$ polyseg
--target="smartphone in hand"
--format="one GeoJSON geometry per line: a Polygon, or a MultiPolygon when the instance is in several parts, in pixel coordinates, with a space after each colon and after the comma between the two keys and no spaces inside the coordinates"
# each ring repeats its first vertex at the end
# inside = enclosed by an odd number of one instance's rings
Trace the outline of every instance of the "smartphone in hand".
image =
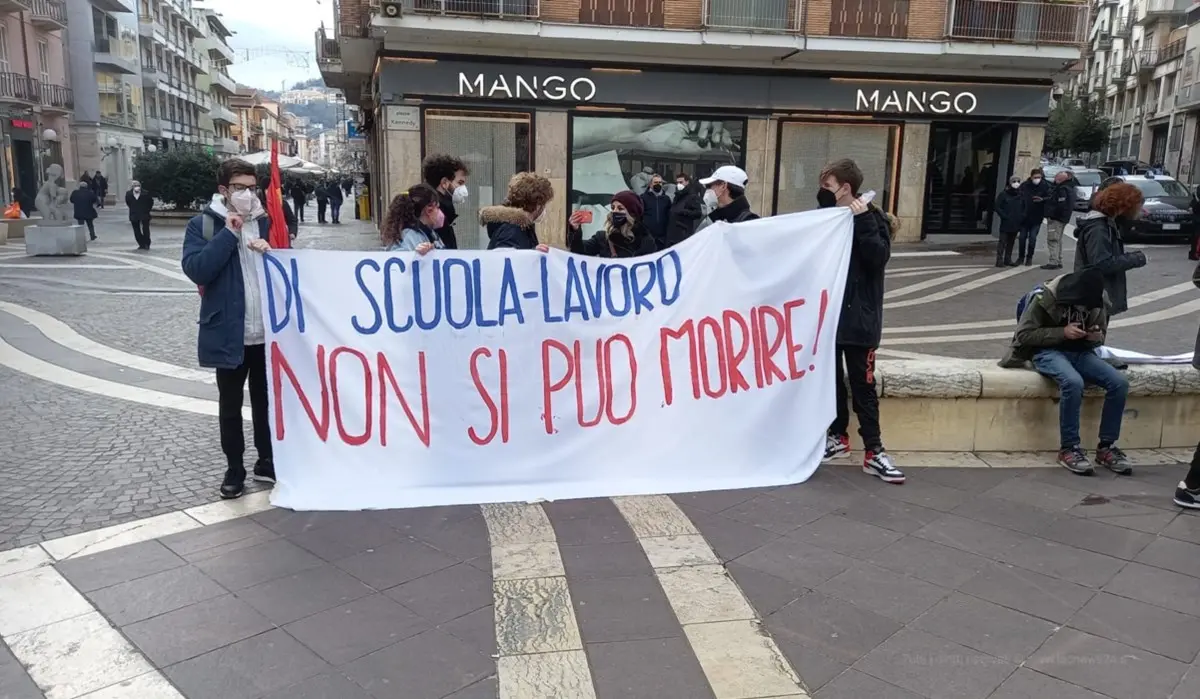
{"type": "Polygon", "coordinates": [[[589,224],[593,222],[593,210],[580,210],[576,212],[576,217],[580,224],[589,224]]]}

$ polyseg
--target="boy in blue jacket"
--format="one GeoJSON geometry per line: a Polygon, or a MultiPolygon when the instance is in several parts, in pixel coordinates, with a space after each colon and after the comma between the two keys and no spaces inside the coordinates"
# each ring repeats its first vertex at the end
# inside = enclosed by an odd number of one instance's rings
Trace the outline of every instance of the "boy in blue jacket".
{"type": "Polygon", "coordinates": [[[219,423],[221,446],[227,460],[227,470],[219,492],[223,499],[239,498],[244,492],[245,471],[242,409],[245,383],[249,380],[254,440],[258,458],[252,473],[255,480],[274,483],[265,350],[265,331],[257,273],[261,253],[268,251],[269,222],[257,193],[257,182],[254,165],[235,158],[222,163],[218,172],[218,192],[204,212],[188,221],[181,259],[183,272],[201,288],[198,340],[198,359],[200,366],[215,369],[219,398],[219,423]]]}

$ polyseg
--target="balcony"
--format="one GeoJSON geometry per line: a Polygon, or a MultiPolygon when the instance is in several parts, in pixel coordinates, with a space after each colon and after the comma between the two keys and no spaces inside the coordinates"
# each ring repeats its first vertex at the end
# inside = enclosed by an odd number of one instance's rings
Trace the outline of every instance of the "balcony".
{"type": "Polygon", "coordinates": [[[30,0],[0,0],[0,13],[28,11],[30,10],[30,0]]]}
{"type": "Polygon", "coordinates": [[[1138,18],[1138,24],[1149,25],[1161,20],[1170,20],[1183,17],[1191,3],[1190,0],[1146,0],[1143,13],[1138,18]]]}
{"type": "Polygon", "coordinates": [[[1051,3],[1028,0],[957,0],[949,19],[948,36],[953,39],[1025,44],[1047,44],[1078,45],[1085,41],[1089,32],[1089,6],[1082,3],[1051,3]]]}
{"type": "Polygon", "coordinates": [[[108,125],[135,129],[140,128],[138,114],[126,112],[102,112],[100,115],[100,122],[108,125]]]}
{"type": "Polygon", "coordinates": [[[835,36],[868,38],[907,39],[909,0],[832,0],[829,34],[835,36]]]}
{"type": "Polygon", "coordinates": [[[1175,59],[1181,58],[1184,54],[1186,46],[1186,39],[1179,39],[1169,44],[1165,47],[1159,50],[1156,62],[1158,64],[1165,63],[1175,59]]]}
{"type": "Polygon", "coordinates": [[[1158,62],[1159,51],[1155,49],[1143,49],[1135,53],[1134,67],[1139,75],[1142,74],[1153,73],[1154,69],[1158,62]]]}
{"type": "Polygon", "coordinates": [[[94,64],[102,73],[131,75],[139,72],[139,62],[137,58],[127,58],[121,54],[121,40],[116,37],[94,37],[92,44],[92,49],[94,56],[94,64]]]}
{"type": "Polygon", "coordinates": [[[164,129],[165,122],[157,117],[146,116],[144,129],[145,133],[157,136],[161,134],[164,129]]]}
{"type": "Polygon", "coordinates": [[[315,47],[317,62],[321,70],[341,70],[341,50],[337,40],[327,34],[324,25],[315,32],[315,47]]]}
{"type": "Polygon", "coordinates": [[[0,102],[35,103],[39,98],[36,83],[22,73],[0,73],[0,102]]]}
{"type": "Polygon", "coordinates": [[[1120,38],[1129,39],[1132,35],[1133,28],[1137,23],[1136,18],[1136,14],[1132,15],[1121,15],[1116,22],[1116,36],[1120,38]]]}
{"type": "Polygon", "coordinates": [[[1193,84],[1180,87],[1175,93],[1174,100],[1176,108],[1183,109],[1188,109],[1200,106],[1200,84],[1193,84]]]}
{"type": "MultiPolygon", "coordinates": [[[[403,12],[424,15],[464,16],[477,18],[534,19],[539,18],[539,0],[406,0],[403,12]]],[[[614,4],[609,0],[581,0],[581,4],[614,4]]],[[[616,0],[616,4],[640,4],[648,0],[616,0]]]]}
{"type": "Polygon", "coordinates": [[[41,103],[44,111],[64,113],[70,112],[75,109],[73,90],[61,85],[41,83],[40,87],[41,103]]]}
{"type": "Polygon", "coordinates": [[[237,118],[233,111],[227,107],[214,101],[211,106],[209,113],[214,122],[218,121],[233,124],[237,123],[237,118]]]}
{"type": "Polygon", "coordinates": [[[133,13],[135,5],[131,0],[91,0],[91,4],[97,9],[103,12],[116,13],[133,13]]]}
{"type": "Polygon", "coordinates": [[[1113,47],[1113,35],[1107,32],[1102,32],[1097,35],[1095,46],[1095,51],[1110,51],[1113,47]]]}
{"type": "Polygon", "coordinates": [[[36,27],[44,31],[53,31],[65,29],[67,25],[67,19],[65,6],[62,0],[32,0],[30,11],[30,22],[36,27]]]}
{"type": "Polygon", "coordinates": [[[228,155],[237,155],[240,151],[240,147],[238,142],[231,138],[217,138],[216,148],[218,152],[228,155]]]}
{"type": "Polygon", "coordinates": [[[159,83],[165,83],[167,80],[167,74],[160,69],[152,67],[144,67],[142,73],[142,83],[144,87],[155,89],[159,89],[159,83]]]}
{"type": "MultiPolygon", "coordinates": [[[[580,0],[579,23],[609,26],[660,28],[664,26],[664,0],[580,0]]],[[[508,4],[515,6],[519,10],[523,7],[528,9],[524,12],[511,13],[523,17],[537,17],[537,0],[509,0],[508,4]]],[[[487,2],[477,3],[468,2],[464,4],[488,4],[487,2]]]]}
{"type": "Polygon", "coordinates": [[[788,32],[797,31],[797,21],[789,7],[789,0],[708,0],[705,11],[704,24],[707,28],[714,29],[740,31],[767,31],[788,32]]]}
{"type": "Polygon", "coordinates": [[[211,84],[213,87],[222,89],[231,94],[235,93],[237,88],[235,81],[222,70],[215,70],[210,72],[211,84]]]}

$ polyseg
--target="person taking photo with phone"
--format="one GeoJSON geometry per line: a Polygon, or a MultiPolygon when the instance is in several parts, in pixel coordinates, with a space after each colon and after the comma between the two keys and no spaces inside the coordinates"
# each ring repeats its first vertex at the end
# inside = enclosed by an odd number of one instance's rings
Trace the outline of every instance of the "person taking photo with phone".
{"type": "Polygon", "coordinates": [[[657,251],[658,247],[656,240],[643,223],[643,200],[631,191],[623,191],[613,195],[610,205],[611,209],[605,220],[604,228],[585,240],[582,229],[583,224],[590,222],[591,212],[582,210],[573,212],[568,221],[567,246],[572,253],[609,258],[628,258],[651,254],[657,251]]]}

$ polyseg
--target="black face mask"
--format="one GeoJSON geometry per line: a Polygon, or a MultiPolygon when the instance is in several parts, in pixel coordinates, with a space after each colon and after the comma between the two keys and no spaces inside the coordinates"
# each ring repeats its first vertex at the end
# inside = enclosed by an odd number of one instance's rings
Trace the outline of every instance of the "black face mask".
{"type": "Polygon", "coordinates": [[[613,227],[617,229],[624,227],[628,220],[627,214],[624,213],[614,212],[611,216],[613,227]]]}
{"type": "Polygon", "coordinates": [[[837,205],[837,197],[835,193],[822,187],[818,189],[817,195],[816,197],[819,208],[830,208],[837,205]]]}
{"type": "Polygon", "coordinates": [[[662,184],[656,184],[652,186],[652,190],[655,192],[661,192],[662,188],[662,184]]]}

